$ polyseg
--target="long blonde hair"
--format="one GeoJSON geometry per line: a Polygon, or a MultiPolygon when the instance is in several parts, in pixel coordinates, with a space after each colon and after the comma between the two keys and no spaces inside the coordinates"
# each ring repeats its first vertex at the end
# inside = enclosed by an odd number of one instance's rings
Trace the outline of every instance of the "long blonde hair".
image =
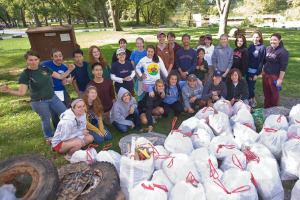
{"type": "MultiPolygon", "coordinates": [[[[156,79],[155,86],[155,91],[159,92],[157,90],[158,83],[159,84],[163,84],[165,87],[164,81],[160,79],[158,79],[157,81],[156,79]]],[[[161,98],[164,98],[165,96],[165,91],[164,91],[160,93],[161,98]]]]}

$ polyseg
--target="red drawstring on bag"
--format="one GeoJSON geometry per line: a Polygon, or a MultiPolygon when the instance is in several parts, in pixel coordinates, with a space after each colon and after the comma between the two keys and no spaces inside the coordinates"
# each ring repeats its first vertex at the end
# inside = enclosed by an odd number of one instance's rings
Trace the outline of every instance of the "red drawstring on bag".
{"type": "Polygon", "coordinates": [[[222,145],[219,145],[217,150],[216,153],[219,153],[219,150],[223,148],[230,149],[234,149],[235,147],[235,145],[226,145],[220,144],[222,145]]]}
{"type": "Polygon", "coordinates": [[[244,123],[242,124],[248,127],[253,130],[254,130],[254,129],[251,123],[244,123]]]}
{"type": "Polygon", "coordinates": [[[227,190],[227,189],[219,179],[214,179],[214,183],[215,183],[221,188],[228,194],[234,193],[238,193],[250,190],[252,188],[248,185],[245,185],[237,188],[234,190],[230,192],[227,190]]]}
{"type": "Polygon", "coordinates": [[[205,107],[202,111],[202,113],[205,113],[207,111],[213,111],[215,110],[211,107],[205,107]]]}
{"type": "Polygon", "coordinates": [[[247,161],[247,165],[250,161],[256,161],[258,163],[260,162],[260,158],[255,154],[251,151],[249,150],[251,149],[246,149],[242,150],[242,151],[246,157],[247,161]]]}
{"type": "Polygon", "coordinates": [[[181,130],[174,129],[174,127],[176,123],[177,119],[177,117],[174,117],[172,123],[172,127],[171,134],[173,134],[173,132],[181,132],[181,130]]]}
{"type": "Polygon", "coordinates": [[[212,163],[210,159],[207,161],[209,162],[210,172],[210,177],[213,177],[213,179],[218,179],[219,177],[218,173],[212,163]]]}
{"type": "Polygon", "coordinates": [[[296,135],[298,134],[294,132],[290,133],[288,133],[288,138],[291,139],[300,139],[300,136],[296,135]]]}
{"type": "Polygon", "coordinates": [[[146,183],[142,183],[141,186],[145,189],[150,190],[154,190],[154,187],[158,188],[166,192],[168,192],[168,191],[167,187],[163,185],[153,184],[153,188],[151,185],[147,186],[144,184],[146,183]]]}
{"type": "Polygon", "coordinates": [[[112,143],[110,143],[106,145],[104,147],[103,145],[102,151],[109,149],[111,146],[112,148],[112,143]]]}
{"type": "Polygon", "coordinates": [[[300,123],[300,121],[296,120],[295,121],[296,123],[300,123]]]}
{"type": "Polygon", "coordinates": [[[280,115],[277,120],[278,123],[282,122],[281,121],[282,116],[283,116],[285,115],[280,115]]]}
{"type": "Polygon", "coordinates": [[[264,128],[266,132],[273,132],[274,133],[278,131],[278,130],[270,128],[264,128]]]}
{"type": "Polygon", "coordinates": [[[189,133],[185,133],[184,132],[183,137],[190,137],[194,135],[194,136],[198,136],[198,134],[189,133]]]}
{"type": "Polygon", "coordinates": [[[195,183],[199,184],[199,181],[197,181],[192,173],[193,172],[189,172],[186,178],[186,182],[193,184],[193,182],[197,182],[195,183]]]}
{"type": "MultiPolygon", "coordinates": [[[[251,110],[251,106],[242,101],[243,100],[238,99],[234,99],[234,102],[240,102],[246,106],[246,108],[247,106],[249,110],[251,110]]],[[[240,109],[239,108],[239,110],[240,110],[240,109]]]]}
{"type": "Polygon", "coordinates": [[[92,144],[90,144],[87,149],[86,152],[86,160],[91,163],[93,163],[93,160],[89,152],[89,150],[93,149],[94,147],[98,147],[98,145],[92,144]]]}

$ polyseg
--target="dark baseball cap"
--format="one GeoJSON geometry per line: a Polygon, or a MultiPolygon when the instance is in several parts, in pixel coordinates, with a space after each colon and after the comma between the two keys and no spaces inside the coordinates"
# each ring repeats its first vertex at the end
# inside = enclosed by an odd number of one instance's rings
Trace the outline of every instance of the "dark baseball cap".
{"type": "Polygon", "coordinates": [[[196,78],[195,74],[189,74],[188,76],[188,80],[193,80],[191,79],[197,80],[197,76],[196,78]]]}
{"type": "Polygon", "coordinates": [[[218,77],[222,77],[222,72],[218,70],[216,70],[213,75],[213,76],[218,77]]]}
{"type": "Polygon", "coordinates": [[[211,34],[207,34],[206,33],[205,38],[209,38],[212,39],[212,35],[211,34]]]}

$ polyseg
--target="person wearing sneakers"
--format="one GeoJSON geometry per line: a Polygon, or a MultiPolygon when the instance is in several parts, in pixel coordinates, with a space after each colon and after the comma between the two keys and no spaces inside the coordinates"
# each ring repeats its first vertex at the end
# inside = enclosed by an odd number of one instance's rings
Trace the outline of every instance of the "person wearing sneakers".
{"type": "Polygon", "coordinates": [[[222,77],[223,73],[221,71],[217,70],[216,70],[213,75],[213,76],[209,81],[209,82],[205,84],[204,89],[202,95],[201,102],[201,106],[206,106],[213,107],[213,105],[215,102],[221,98],[222,98],[226,99],[227,95],[227,89],[226,85],[224,81],[222,81],[222,77]]]}
{"type": "Polygon", "coordinates": [[[87,123],[86,118],[86,108],[83,99],[75,99],[71,104],[71,108],[67,109],[64,113],[61,114],[61,119],[59,123],[53,138],[52,141],[52,148],[58,153],[66,153],[65,160],[70,160],[74,152],[81,149],[80,148],[93,142],[94,138],[93,137],[86,128],[87,123]]]}

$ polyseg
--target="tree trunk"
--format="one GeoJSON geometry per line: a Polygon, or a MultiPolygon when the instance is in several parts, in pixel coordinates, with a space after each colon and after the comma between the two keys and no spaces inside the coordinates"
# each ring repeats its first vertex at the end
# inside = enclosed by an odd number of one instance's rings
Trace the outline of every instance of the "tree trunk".
{"type": "Polygon", "coordinates": [[[99,15],[100,15],[99,12],[99,8],[97,3],[96,1],[94,7],[95,5],[95,9],[97,21],[99,28],[101,28],[100,18],[99,15]]]}
{"type": "Polygon", "coordinates": [[[116,31],[123,31],[120,25],[119,16],[119,12],[120,0],[115,0],[115,5],[112,5],[112,0],[109,0],[110,8],[112,13],[113,25],[113,30],[116,31]]]}
{"type": "Polygon", "coordinates": [[[102,17],[103,21],[104,27],[110,27],[110,24],[108,19],[108,15],[106,11],[104,3],[100,0],[98,0],[99,4],[102,17]]]}
{"type": "Polygon", "coordinates": [[[22,21],[23,27],[27,27],[26,20],[25,21],[25,16],[24,12],[22,8],[20,8],[20,13],[22,21]]]}
{"type": "Polygon", "coordinates": [[[72,23],[71,18],[71,14],[68,14],[68,18],[67,21],[68,25],[71,25],[72,23]]]}
{"type": "Polygon", "coordinates": [[[4,22],[7,28],[9,28],[9,24],[0,14],[0,19],[4,22]]]}
{"type": "Polygon", "coordinates": [[[218,10],[220,16],[219,29],[218,36],[223,35],[221,34],[227,33],[227,22],[229,11],[229,10],[232,0],[216,0],[216,2],[218,10]]]}
{"type": "Polygon", "coordinates": [[[11,20],[9,15],[7,11],[6,12],[7,18],[9,23],[11,23],[11,20]]]}
{"type": "Polygon", "coordinates": [[[85,17],[83,12],[82,11],[80,7],[77,7],[78,12],[80,16],[83,20],[85,28],[88,28],[88,24],[85,17]]]}
{"type": "MultiPolygon", "coordinates": [[[[48,21],[46,13],[44,16],[45,18],[45,25],[48,26],[48,21]]],[[[42,2],[44,10],[45,8],[46,10],[45,6],[45,4],[44,0],[42,2]]]]}
{"type": "Polygon", "coordinates": [[[136,26],[139,26],[139,22],[141,21],[139,21],[140,7],[140,0],[135,0],[136,6],[136,26]]]}
{"type": "Polygon", "coordinates": [[[58,20],[61,27],[63,24],[62,25],[62,20],[61,16],[58,16],[58,20]]]}
{"type": "Polygon", "coordinates": [[[34,18],[36,25],[36,27],[42,27],[42,26],[37,14],[34,12],[33,16],[34,14],[34,18]]]}

